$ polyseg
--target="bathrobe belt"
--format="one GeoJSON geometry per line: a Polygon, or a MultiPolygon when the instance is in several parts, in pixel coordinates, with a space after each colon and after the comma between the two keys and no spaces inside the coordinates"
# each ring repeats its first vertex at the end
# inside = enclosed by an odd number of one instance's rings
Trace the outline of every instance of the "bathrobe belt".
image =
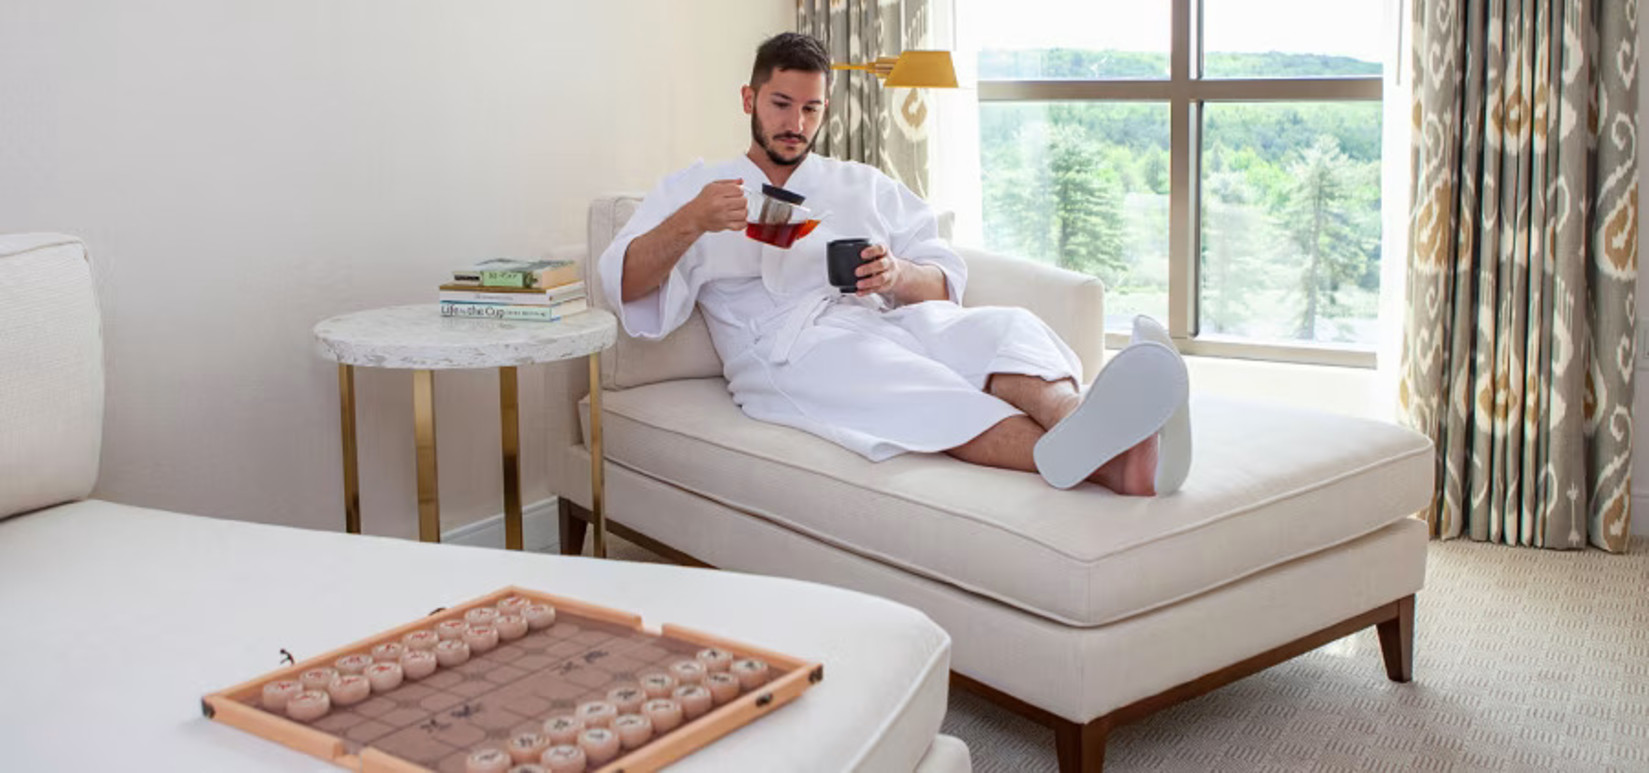
{"type": "Polygon", "coordinates": [[[803,331],[815,322],[824,311],[844,295],[835,287],[826,287],[798,299],[788,313],[769,354],[769,361],[775,364],[787,363],[798,339],[803,331]]]}

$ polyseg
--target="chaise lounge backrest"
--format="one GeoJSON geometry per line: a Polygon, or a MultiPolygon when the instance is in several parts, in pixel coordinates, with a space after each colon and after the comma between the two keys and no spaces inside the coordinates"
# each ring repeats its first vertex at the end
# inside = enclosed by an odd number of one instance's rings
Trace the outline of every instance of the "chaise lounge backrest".
{"type": "Polygon", "coordinates": [[[104,401],[104,378],[101,324],[87,252],[79,238],[57,234],[0,235],[0,518],[87,497],[97,480],[104,401]]]}

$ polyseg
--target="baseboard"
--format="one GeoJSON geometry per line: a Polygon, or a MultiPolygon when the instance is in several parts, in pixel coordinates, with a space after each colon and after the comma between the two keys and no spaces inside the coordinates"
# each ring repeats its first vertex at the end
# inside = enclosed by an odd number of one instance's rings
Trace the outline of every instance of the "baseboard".
{"type": "MultiPolygon", "coordinates": [[[[558,552],[559,544],[558,511],[556,497],[551,497],[523,507],[523,549],[530,552],[558,552]]],[[[503,513],[494,515],[442,533],[442,542],[470,546],[503,548],[505,528],[503,513]]]]}
{"type": "Polygon", "coordinates": [[[1633,535],[1649,537],[1649,495],[1634,495],[1631,499],[1632,506],[1631,510],[1632,516],[1631,520],[1630,531],[1633,535]]]}

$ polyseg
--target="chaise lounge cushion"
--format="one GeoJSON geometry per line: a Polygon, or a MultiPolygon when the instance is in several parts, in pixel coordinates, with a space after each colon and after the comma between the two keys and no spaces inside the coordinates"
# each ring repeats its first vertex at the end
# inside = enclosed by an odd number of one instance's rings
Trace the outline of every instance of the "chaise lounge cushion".
{"type": "Polygon", "coordinates": [[[1424,507],[1433,461],[1431,447],[1422,436],[1392,425],[1271,405],[1200,396],[1192,402],[1197,459],[1190,479],[1177,495],[1159,498],[1124,498],[1087,483],[1071,491],[1055,490],[1031,474],[965,465],[943,456],[910,454],[877,464],[866,461],[812,435],[743,417],[719,377],[672,381],[611,392],[604,396],[606,454],[608,461],[872,559],[1074,626],[1100,626],[1186,599],[1294,559],[1371,533],[1424,507]]]}

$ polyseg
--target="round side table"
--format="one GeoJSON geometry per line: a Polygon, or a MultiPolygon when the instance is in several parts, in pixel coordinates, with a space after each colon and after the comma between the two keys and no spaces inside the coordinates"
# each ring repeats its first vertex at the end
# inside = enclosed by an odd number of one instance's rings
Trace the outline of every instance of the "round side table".
{"type": "Polygon", "coordinates": [[[437,303],[366,310],[329,318],[315,325],[314,334],[323,357],[339,362],[339,376],[346,528],[351,533],[361,532],[354,401],[354,367],[412,369],[420,540],[440,542],[433,371],[498,367],[499,371],[506,543],[508,549],[521,550],[523,543],[519,464],[517,367],[588,356],[590,377],[592,514],[595,524],[594,553],[605,556],[605,532],[599,353],[614,344],[618,332],[615,316],[597,308],[551,323],[441,317],[437,303]]]}

